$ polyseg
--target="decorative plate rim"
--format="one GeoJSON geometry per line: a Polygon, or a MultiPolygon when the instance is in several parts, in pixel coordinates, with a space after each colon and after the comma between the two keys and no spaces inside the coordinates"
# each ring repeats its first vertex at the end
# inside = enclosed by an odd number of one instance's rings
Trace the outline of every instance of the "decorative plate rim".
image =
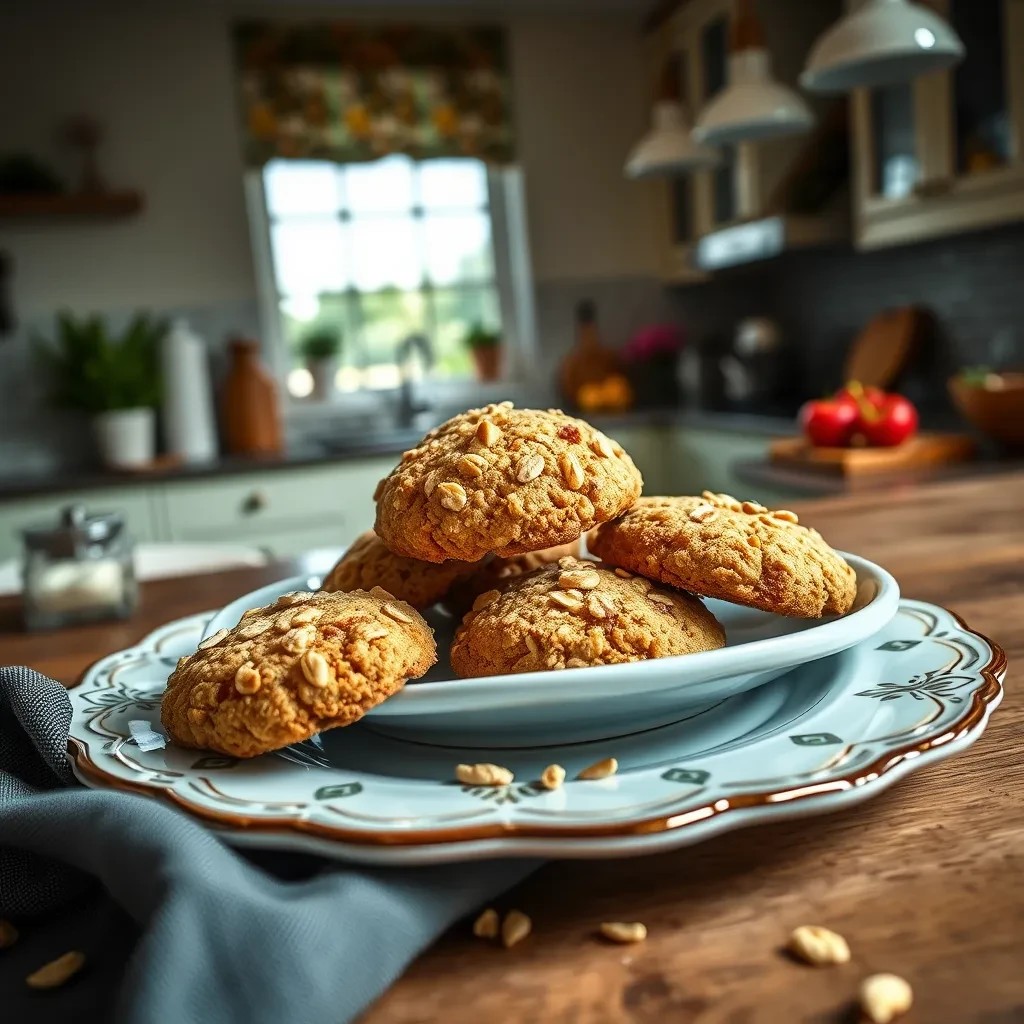
{"type": "MultiPolygon", "coordinates": [[[[780,805],[792,806],[806,800],[844,792],[878,782],[909,760],[962,739],[983,727],[991,710],[1000,702],[1004,692],[1002,677],[1008,664],[1004,649],[986,635],[970,627],[958,613],[941,605],[930,605],[948,614],[965,632],[987,644],[992,653],[988,663],[974,671],[985,681],[972,695],[970,706],[940,734],[896,747],[851,772],[797,787],[785,786],[755,793],[743,793],[681,808],[667,814],[617,823],[591,823],[580,825],[550,825],[509,821],[494,821],[474,826],[383,831],[353,829],[290,817],[251,817],[241,814],[228,814],[190,802],[172,790],[138,784],[107,773],[91,759],[88,744],[73,737],[68,738],[67,751],[77,774],[103,786],[166,800],[192,816],[215,825],[221,831],[312,836],[362,848],[442,846],[448,847],[499,839],[606,839],[667,833],[694,823],[721,819],[730,813],[780,805]]],[[[85,671],[75,685],[79,685],[101,658],[85,671]]]]}

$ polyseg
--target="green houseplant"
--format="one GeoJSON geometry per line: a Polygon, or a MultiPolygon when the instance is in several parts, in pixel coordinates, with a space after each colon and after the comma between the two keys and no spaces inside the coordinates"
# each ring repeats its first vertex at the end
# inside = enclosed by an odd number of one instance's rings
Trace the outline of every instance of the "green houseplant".
{"type": "Polygon", "coordinates": [[[107,465],[116,468],[133,468],[152,462],[155,451],[155,409],[160,399],[159,347],[167,329],[166,321],[141,313],[136,314],[122,333],[116,337],[100,315],[77,318],[67,311],[58,314],[56,333],[50,341],[36,335],[32,341],[44,368],[50,377],[52,401],[57,407],[81,411],[91,416],[101,456],[107,465]]]}
{"type": "Polygon", "coordinates": [[[465,343],[473,356],[478,379],[482,382],[499,380],[502,345],[501,335],[496,331],[487,329],[481,323],[475,323],[465,336],[465,343]]]}
{"type": "Polygon", "coordinates": [[[299,344],[299,350],[312,377],[313,385],[311,396],[314,400],[324,401],[329,399],[333,393],[342,343],[340,332],[331,328],[321,327],[311,331],[302,338],[299,344]]]}

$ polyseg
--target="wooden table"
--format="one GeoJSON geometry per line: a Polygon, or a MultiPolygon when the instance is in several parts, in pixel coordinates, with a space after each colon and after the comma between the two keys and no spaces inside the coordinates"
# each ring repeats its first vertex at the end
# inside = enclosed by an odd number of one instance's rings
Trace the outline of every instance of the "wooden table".
{"type": "MultiPolygon", "coordinates": [[[[835,544],[880,562],[897,576],[905,594],[949,606],[1004,647],[1011,663],[1008,694],[983,737],[965,754],[914,774],[869,802],[841,813],[734,832],[676,852],[635,860],[549,864],[499,903],[524,909],[534,919],[534,935],[509,952],[473,939],[464,924],[436,943],[366,1015],[367,1024],[433,1022],[728,1022],[854,1021],[851,1000],[861,976],[890,970],[912,981],[917,1002],[907,1022],[1024,1022],[1024,690],[1013,677],[1024,654],[1024,473],[822,501],[797,508],[835,544]],[[791,963],[779,950],[791,928],[802,923],[826,924],[848,937],[854,960],[841,968],[813,969],[791,963]],[[617,948],[594,939],[593,930],[601,920],[641,920],[650,930],[644,945],[617,948]]],[[[213,605],[283,574],[289,566],[148,584],[139,614],[130,622],[31,638],[18,632],[15,602],[0,600],[0,663],[26,662],[71,684],[95,657],[130,644],[159,622],[213,605]]]]}

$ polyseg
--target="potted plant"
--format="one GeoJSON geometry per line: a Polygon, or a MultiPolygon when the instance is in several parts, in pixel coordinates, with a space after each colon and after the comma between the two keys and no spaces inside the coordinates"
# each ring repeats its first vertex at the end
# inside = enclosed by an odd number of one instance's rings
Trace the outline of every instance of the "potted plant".
{"type": "Polygon", "coordinates": [[[136,314],[119,338],[112,335],[102,317],[95,315],[78,319],[67,311],[57,316],[57,334],[51,342],[36,336],[33,343],[52,379],[52,400],[57,406],[82,411],[91,416],[103,464],[113,468],[136,468],[151,463],[155,455],[155,410],[160,398],[159,346],[167,328],[166,322],[143,313],[136,314]]]}
{"type": "Polygon", "coordinates": [[[313,381],[311,396],[314,400],[324,401],[330,398],[334,391],[335,381],[342,344],[340,333],[333,328],[317,328],[301,338],[299,348],[313,381]]]}
{"type": "Polygon", "coordinates": [[[498,332],[486,329],[482,324],[476,323],[466,335],[465,342],[473,357],[478,380],[485,382],[498,380],[500,375],[502,340],[498,332]]]}

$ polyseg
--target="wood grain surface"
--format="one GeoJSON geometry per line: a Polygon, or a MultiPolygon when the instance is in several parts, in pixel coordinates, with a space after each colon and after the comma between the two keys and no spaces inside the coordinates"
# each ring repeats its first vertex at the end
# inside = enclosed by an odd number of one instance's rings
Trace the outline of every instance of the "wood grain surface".
{"type": "MultiPolygon", "coordinates": [[[[736,831],[687,849],[637,860],[549,863],[496,905],[521,908],[533,918],[534,934],[510,951],[473,938],[466,921],[423,954],[364,1017],[364,1024],[515,1022],[695,1022],[721,1024],[856,1021],[853,999],[861,977],[880,970],[905,976],[915,988],[915,1004],[905,1021],[1001,1024],[1024,1021],[1024,695],[1014,678],[1024,653],[1024,473],[836,498],[795,507],[834,544],[882,563],[896,575],[905,594],[947,606],[1006,649],[1010,666],[1006,697],[981,739],[963,755],[916,773],[868,802],[840,813],[736,831]],[[841,967],[811,968],[796,964],[780,950],[791,928],[804,923],[824,924],[847,936],[854,958],[841,967]],[[644,921],[650,937],[640,946],[613,946],[593,934],[604,920],[644,921]]],[[[279,566],[145,585],[140,612],[129,622],[30,638],[21,633],[14,599],[0,600],[0,664],[24,662],[71,684],[94,658],[134,642],[160,622],[211,606],[293,570],[279,566]]]]}

